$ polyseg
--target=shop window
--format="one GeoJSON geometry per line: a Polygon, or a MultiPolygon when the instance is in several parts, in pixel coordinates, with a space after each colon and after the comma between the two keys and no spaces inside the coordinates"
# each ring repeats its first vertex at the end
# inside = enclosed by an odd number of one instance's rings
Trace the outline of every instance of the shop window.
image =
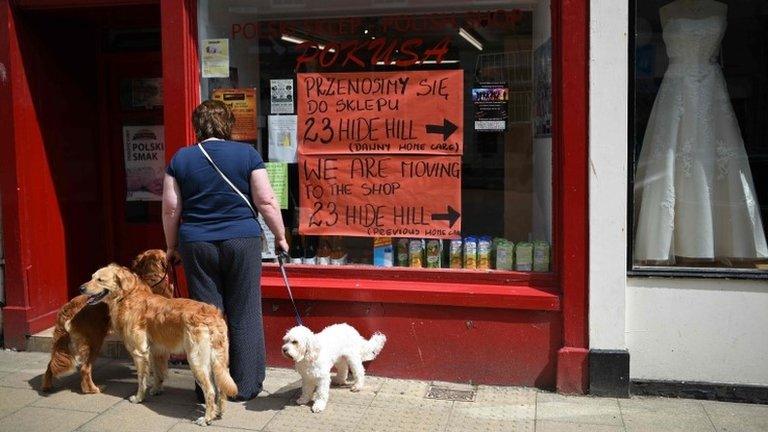
{"type": "Polygon", "coordinates": [[[284,206],[283,217],[291,236],[292,262],[314,265],[359,265],[499,272],[552,272],[552,169],[551,38],[549,1],[532,2],[485,2],[484,9],[469,9],[462,1],[374,2],[362,9],[353,2],[295,2],[200,0],[198,15],[202,97],[228,101],[239,115],[234,138],[255,145],[268,163],[284,206]]]}
{"type": "Polygon", "coordinates": [[[768,119],[768,11],[763,0],[727,1],[637,0],[633,9],[634,36],[630,46],[630,117],[631,199],[630,206],[631,232],[630,253],[632,270],[685,272],[698,274],[742,272],[760,274],[768,270],[768,248],[765,235],[768,218],[768,119]]]}

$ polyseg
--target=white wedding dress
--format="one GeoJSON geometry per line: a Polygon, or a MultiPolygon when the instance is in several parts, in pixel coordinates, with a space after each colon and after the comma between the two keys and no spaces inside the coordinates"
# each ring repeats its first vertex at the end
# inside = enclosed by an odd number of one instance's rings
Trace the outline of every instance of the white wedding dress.
{"type": "Polygon", "coordinates": [[[726,26],[724,15],[700,19],[672,18],[664,24],[663,35],[670,61],[651,113],[638,162],[635,183],[636,233],[634,256],[636,262],[658,261],[672,264],[677,257],[713,260],[725,258],[755,259],[768,257],[768,250],[747,156],[737,121],[730,102],[723,74],[715,60],[726,26]]]}

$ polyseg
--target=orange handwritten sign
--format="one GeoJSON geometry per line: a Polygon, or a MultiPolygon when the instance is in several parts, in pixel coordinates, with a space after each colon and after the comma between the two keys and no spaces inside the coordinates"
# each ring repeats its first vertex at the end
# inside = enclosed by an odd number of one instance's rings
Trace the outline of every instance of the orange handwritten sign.
{"type": "Polygon", "coordinates": [[[297,94],[298,132],[300,153],[307,154],[392,153],[461,155],[463,151],[463,70],[439,70],[431,71],[362,72],[356,73],[298,73],[297,94]]]}
{"type": "Polygon", "coordinates": [[[461,156],[376,155],[299,155],[300,232],[305,235],[329,235],[439,238],[459,238],[461,230],[461,156]]]}

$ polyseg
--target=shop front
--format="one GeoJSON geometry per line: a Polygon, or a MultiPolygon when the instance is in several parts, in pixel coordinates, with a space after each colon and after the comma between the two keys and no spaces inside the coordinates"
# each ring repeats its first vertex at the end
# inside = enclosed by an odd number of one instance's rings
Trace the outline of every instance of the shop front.
{"type": "Polygon", "coordinates": [[[590,66],[590,277],[590,392],[605,395],[654,394],[764,402],[768,382],[767,300],[768,254],[765,235],[768,217],[767,77],[768,11],[764,1],[676,1],[642,0],[623,2],[591,1],[590,66]]]}
{"type": "MultiPolygon", "coordinates": [[[[0,51],[9,79],[0,87],[2,132],[2,188],[6,268],[5,345],[23,349],[26,336],[51,326],[57,309],[95,268],[111,260],[126,263],[142,248],[163,247],[157,184],[164,164],[179,148],[195,143],[188,115],[201,99],[219,99],[230,105],[237,116],[232,138],[254,145],[265,159],[290,234],[291,258],[286,270],[304,322],[315,330],[336,322],[348,322],[365,334],[380,330],[388,336],[387,347],[370,367],[371,374],[444,381],[535,386],[584,393],[587,381],[587,4],[581,1],[463,2],[296,1],[180,0],[163,2],[57,1],[2,2],[8,42],[0,51]]],[[[288,367],[277,342],[294,322],[293,310],[271,248],[265,246],[262,282],[268,363],[288,367]]]]}

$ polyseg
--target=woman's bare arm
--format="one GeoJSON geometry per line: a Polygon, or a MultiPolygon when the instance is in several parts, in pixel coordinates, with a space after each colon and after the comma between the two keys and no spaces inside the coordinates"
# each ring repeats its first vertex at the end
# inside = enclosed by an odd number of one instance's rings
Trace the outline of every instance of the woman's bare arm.
{"type": "Polygon", "coordinates": [[[180,188],[174,177],[165,173],[163,184],[162,213],[162,220],[168,255],[167,259],[172,263],[178,244],[178,232],[182,208],[180,188]]]}
{"type": "Polygon", "coordinates": [[[258,169],[251,172],[250,180],[252,200],[258,211],[262,216],[270,230],[274,234],[277,245],[282,251],[288,252],[289,248],[285,236],[285,229],[279,205],[276,198],[268,177],[266,169],[258,169]]]}

